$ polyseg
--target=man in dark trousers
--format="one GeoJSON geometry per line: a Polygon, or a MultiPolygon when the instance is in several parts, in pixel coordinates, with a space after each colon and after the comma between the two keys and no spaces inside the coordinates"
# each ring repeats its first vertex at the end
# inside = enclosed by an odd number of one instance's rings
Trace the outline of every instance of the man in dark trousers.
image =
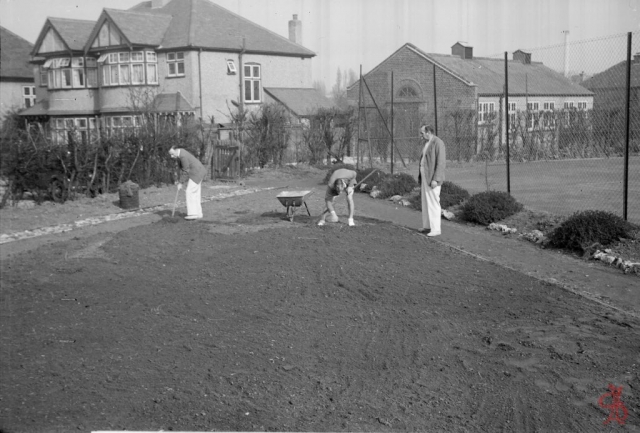
{"type": "Polygon", "coordinates": [[[201,184],[206,174],[206,169],[196,157],[187,151],[174,145],[169,151],[171,158],[178,159],[179,165],[182,172],[180,176],[181,180],[178,184],[178,190],[183,189],[183,182],[188,181],[185,190],[187,210],[187,215],[184,219],[191,220],[201,219],[203,215],[201,203],[201,184]]]}

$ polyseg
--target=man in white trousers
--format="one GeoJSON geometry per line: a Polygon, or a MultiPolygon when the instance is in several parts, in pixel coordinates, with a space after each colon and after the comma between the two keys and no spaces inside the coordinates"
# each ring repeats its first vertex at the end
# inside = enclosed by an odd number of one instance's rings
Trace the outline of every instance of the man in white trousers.
{"type": "Polygon", "coordinates": [[[420,231],[431,237],[441,235],[441,217],[440,194],[441,186],[445,179],[446,159],[445,145],[441,139],[434,135],[434,130],[431,126],[425,125],[420,126],[420,133],[425,143],[422,150],[422,154],[419,167],[419,183],[421,187],[422,219],[422,228],[420,231]]]}
{"type": "Polygon", "coordinates": [[[188,179],[185,191],[187,210],[187,214],[184,219],[191,220],[201,219],[203,215],[201,203],[201,185],[206,173],[206,169],[196,157],[187,151],[174,145],[169,151],[171,158],[178,159],[180,169],[183,173],[180,177],[182,182],[178,183],[178,190],[182,189],[184,181],[188,179]]]}

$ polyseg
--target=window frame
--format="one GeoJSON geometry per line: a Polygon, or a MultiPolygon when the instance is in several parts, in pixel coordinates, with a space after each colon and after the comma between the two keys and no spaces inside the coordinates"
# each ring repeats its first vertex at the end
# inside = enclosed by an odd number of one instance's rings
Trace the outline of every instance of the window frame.
{"type": "Polygon", "coordinates": [[[22,91],[23,107],[25,108],[29,108],[34,106],[36,102],[36,86],[22,86],[22,91]]]}
{"type": "Polygon", "coordinates": [[[237,69],[234,60],[228,59],[230,60],[226,60],[227,70],[227,75],[236,75],[237,73],[237,69]]]}
{"type": "Polygon", "coordinates": [[[478,102],[478,124],[485,124],[490,121],[489,117],[490,113],[495,113],[495,102],[478,102]]]}
{"type": "Polygon", "coordinates": [[[262,77],[261,64],[255,63],[248,63],[244,65],[243,88],[243,99],[245,103],[262,103],[262,82],[261,84],[262,77]],[[247,90],[249,88],[250,98],[247,98],[247,90]],[[254,77],[254,71],[258,70],[258,75],[254,77]],[[247,68],[249,68],[250,74],[247,74],[247,68]],[[255,97],[256,89],[258,94],[257,98],[255,97]]]}
{"type": "Polygon", "coordinates": [[[185,62],[185,51],[178,51],[174,52],[166,52],[167,74],[168,77],[183,77],[186,75],[185,62]],[[182,66],[182,72],[180,72],[180,66],[182,66]]]}

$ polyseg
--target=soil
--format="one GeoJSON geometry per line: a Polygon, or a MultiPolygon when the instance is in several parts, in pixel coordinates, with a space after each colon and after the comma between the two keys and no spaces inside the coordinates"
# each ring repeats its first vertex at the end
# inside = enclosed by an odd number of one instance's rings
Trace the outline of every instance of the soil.
{"type": "MultiPolygon", "coordinates": [[[[2,344],[0,387],[0,430],[8,432],[55,432],[103,430],[257,431],[601,431],[610,414],[613,430],[640,431],[640,320],[534,278],[463,253],[403,227],[371,218],[357,218],[357,227],[347,227],[346,220],[320,227],[301,208],[290,222],[271,190],[204,203],[205,218],[194,222],[170,218],[170,208],[156,212],[151,222],[123,230],[77,236],[6,257],[2,262],[0,325],[2,344]],[[610,393],[599,406],[598,399],[609,392],[609,383],[622,388],[621,402],[628,411],[612,410],[610,393]]],[[[291,185],[315,188],[310,213],[318,216],[322,198],[318,181],[292,169],[275,177],[262,172],[242,184],[225,185],[224,190],[291,185]]],[[[172,203],[175,192],[169,188],[157,202],[172,203]]],[[[12,227],[27,223],[15,219],[12,227]]]]}

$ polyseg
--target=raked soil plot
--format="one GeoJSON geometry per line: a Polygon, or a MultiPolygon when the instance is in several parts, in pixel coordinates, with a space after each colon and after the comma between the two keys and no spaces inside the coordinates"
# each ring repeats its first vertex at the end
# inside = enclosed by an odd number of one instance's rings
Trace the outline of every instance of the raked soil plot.
{"type": "MultiPolygon", "coordinates": [[[[640,322],[553,286],[461,253],[408,230],[369,219],[359,219],[357,228],[340,223],[318,228],[306,217],[283,225],[282,214],[244,212],[241,227],[207,221],[172,223],[165,219],[146,226],[49,245],[10,258],[3,264],[1,318],[0,428],[3,432],[74,431],[106,430],[249,431],[602,431],[609,414],[617,414],[609,426],[616,431],[640,431],[640,322]],[[622,388],[618,410],[603,408],[598,403],[610,383],[622,388]],[[629,412],[623,420],[622,404],[629,412]]],[[[611,396],[602,401],[613,408],[611,396]]]]}

